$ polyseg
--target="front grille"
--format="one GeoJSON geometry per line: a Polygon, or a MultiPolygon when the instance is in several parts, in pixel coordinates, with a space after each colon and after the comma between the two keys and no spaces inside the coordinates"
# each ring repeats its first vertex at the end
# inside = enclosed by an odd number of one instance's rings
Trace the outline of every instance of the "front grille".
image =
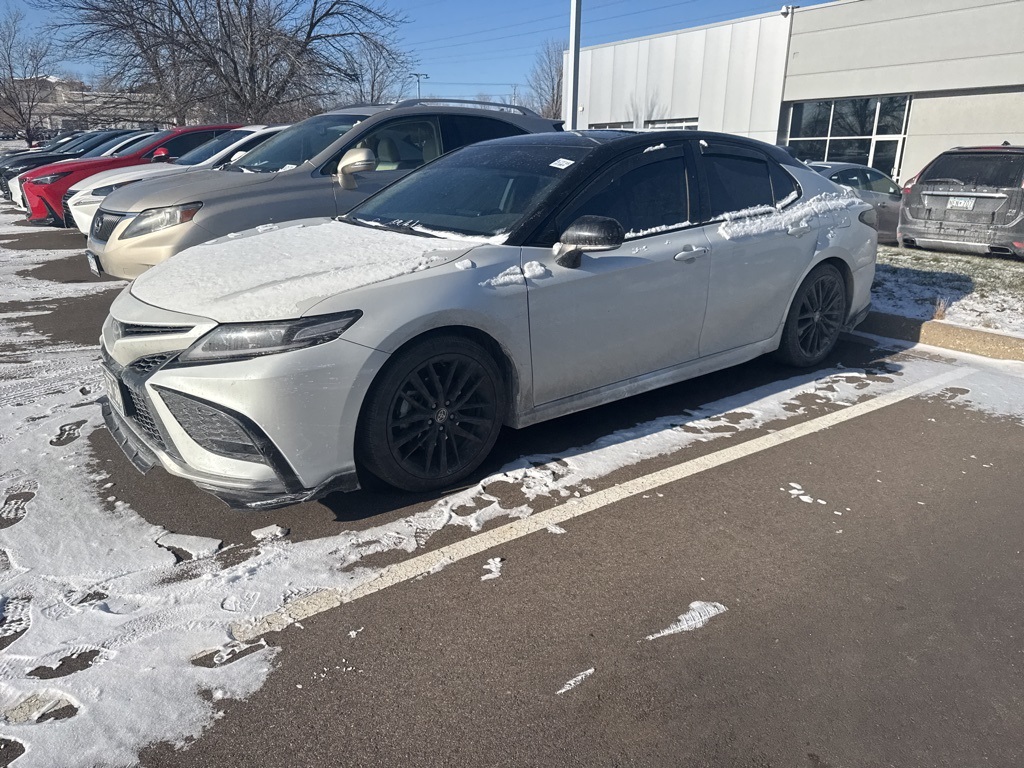
{"type": "Polygon", "coordinates": [[[115,334],[117,338],[135,336],[169,334],[177,334],[186,333],[192,330],[193,326],[162,326],[122,323],[114,319],[115,327],[115,334]]]}
{"type": "Polygon", "coordinates": [[[166,353],[162,353],[136,359],[127,366],[129,370],[141,376],[147,376],[161,366],[176,356],[178,352],[170,352],[166,353]]]}
{"type": "Polygon", "coordinates": [[[77,190],[73,190],[66,193],[62,198],[62,216],[65,227],[71,227],[75,226],[73,215],[70,208],[69,201],[73,194],[77,193],[77,190]]]}
{"type": "Polygon", "coordinates": [[[165,451],[166,447],[162,436],[148,408],[144,394],[131,387],[126,387],[131,398],[132,412],[131,416],[135,422],[157,446],[165,451]]]}
{"type": "Polygon", "coordinates": [[[95,240],[103,242],[107,241],[115,228],[120,222],[124,218],[124,214],[117,214],[98,210],[94,217],[91,228],[91,237],[95,240]]]}
{"type": "Polygon", "coordinates": [[[10,199],[11,197],[11,193],[8,179],[5,175],[0,175],[0,192],[5,198],[10,199]]]}

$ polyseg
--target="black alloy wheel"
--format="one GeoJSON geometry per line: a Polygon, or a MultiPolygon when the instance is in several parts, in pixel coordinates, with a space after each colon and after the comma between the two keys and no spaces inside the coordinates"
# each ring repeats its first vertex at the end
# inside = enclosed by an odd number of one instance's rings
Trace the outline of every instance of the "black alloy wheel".
{"type": "Polygon", "coordinates": [[[831,352],[839,336],[846,318],[847,310],[846,288],[844,280],[838,269],[830,264],[822,264],[815,268],[808,276],[798,290],[785,325],[778,355],[787,363],[801,367],[817,365],[831,352]]]}
{"type": "Polygon", "coordinates": [[[442,337],[429,340],[396,354],[369,394],[360,425],[357,444],[361,461],[370,472],[392,486],[411,491],[433,490],[450,485],[466,477],[480,465],[492,448],[505,417],[506,398],[499,368],[487,351],[475,342],[461,337],[442,337]]]}

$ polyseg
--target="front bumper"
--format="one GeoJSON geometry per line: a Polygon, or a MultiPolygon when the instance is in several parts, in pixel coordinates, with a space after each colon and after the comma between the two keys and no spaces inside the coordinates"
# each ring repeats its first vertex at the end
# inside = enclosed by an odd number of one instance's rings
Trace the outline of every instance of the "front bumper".
{"type": "Polygon", "coordinates": [[[71,226],[67,219],[69,213],[74,224],[83,234],[88,236],[94,215],[101,203],[103,198],[93,196],[88,194],[87,190],[68,195],[65,205],[65,225],[71,226]]]}
{"type": "MultiPolygon", "coordinates": [[[[114,214],[123,217],[110,232],[106,240],[97,239],[89,230],[87,249],[98,257],[104,273],[127,280],[133,280],[151,267],[164,261],[185,248],[213,239],[213,235],[197,226],[194,222],[180,224],[148,234],[124,239],[120,237],[138,213],[114,214]]],[[[93,215],[98,215],[94,209],[93,215]]]]}
{"type": "MultiPolygon", "coordinates": [[[[114,339],[114,322],[109,317],[103,332],[104,365],[117,388],[116,405],[106,401],[103,414],[109,430],[134,465],[143,472],[158,465],[171,474],[185,478],[234,507],[269,508],[310,500],[336,490],[352,490],[358,487],[354,455],[355,431],[362,399],[387,354],[342,339],[312,348],[235,362],[173,367],[177,354],[213,327],[210,321],[163,335],[132,334],[114,339]],[[198,404],[199,410],[214,414],[211,422],[232,421],[248,435],[247,453],[212,449],[205,423],[197,424],[195,413],[182,417],[181,398],[198,404]]],[[[111,308],[122,323],[177,323],[173,312],[152,320],[154,308],[137,301],[126,290],[111,308]]]]}

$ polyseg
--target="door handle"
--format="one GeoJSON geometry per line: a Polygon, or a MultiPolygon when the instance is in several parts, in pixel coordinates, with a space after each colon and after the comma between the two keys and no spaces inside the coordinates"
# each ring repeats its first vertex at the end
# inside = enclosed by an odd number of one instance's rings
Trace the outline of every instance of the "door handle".
{"type": "Polygon", "coordinates": [[[798,237],[811,231],[810,225],[805,222],[802,222],[791,227],[787,230],[787,234],[798,237]]]}
{"type": "Polygon", "coordinates": [[[694,263],[696,259],[709,253],[709,248],[704,246],[699,246],[685,245],[681,251],[674,256],[674,260],[686,263],[694,263]]]}

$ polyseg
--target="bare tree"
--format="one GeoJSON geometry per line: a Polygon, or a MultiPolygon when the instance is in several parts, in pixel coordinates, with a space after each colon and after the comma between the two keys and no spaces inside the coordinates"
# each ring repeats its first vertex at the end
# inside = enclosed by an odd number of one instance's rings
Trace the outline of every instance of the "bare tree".
{"type": "Polygon", "coordinates": [[[567,46],[562,41],[549,39],[543,43],[537,52],[533,67],[527,78],[527,84],[531,92],[530,105],[544,117],[555,119],[562,118],[563,66],[563,52],[567,46]]]}
{"type": "Polygon", "coordinates": [[[31,147],[42,127],[42,121],[50,112],[46,105],[54,102],[59,67],[63,60],[59,50],[47,36],[35,33],[26,26],[24,15],[19,10],[7,8],[0,18],[0,123],[9,130],[21,131],[31,147]]]}
{"type": "Polygon", "coordinates": [[[248,122],[295,119],[317,110],[335,90],[339,78],[352,78],[353,45],[362,40],[380,39],[402,19],[377,5],[378,0],[35,0],[36,4],[53,12],[54,26],[75,48],[112,64],[130,81],[151,85],[179,121],[199,109],[248,122]]]}
{"type": "Polygon", "coordinates": [[[403,98],[410,84],[410,72],[416,67],[416,60],[408,54],[401,51],[392,39],[377,39],[368,37],[357,40],[347,53],[347,75],[342,77],[338,92],[339,99],[346,103],[380,104],[398,101],[403,98]]]}

